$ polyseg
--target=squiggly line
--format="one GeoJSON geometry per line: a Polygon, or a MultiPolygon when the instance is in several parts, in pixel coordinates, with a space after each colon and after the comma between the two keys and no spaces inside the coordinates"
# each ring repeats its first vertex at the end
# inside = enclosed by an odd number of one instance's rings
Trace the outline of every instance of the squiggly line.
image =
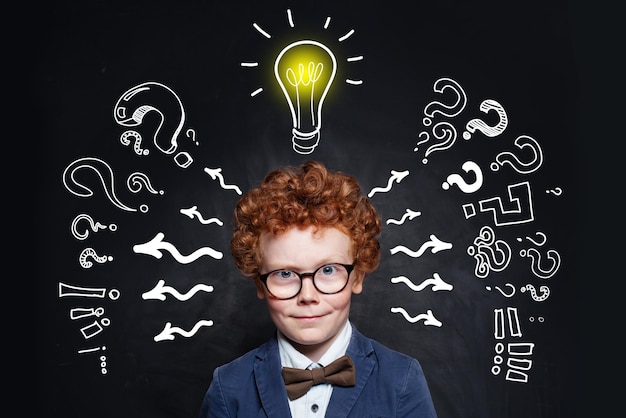
{"type": "Polygon", "coordinates": [[[218,218],[214,218],[204,219],[201,214],[197,211],[197,205],[196,207],[195,205],[190,208],[184,209],[180,209],[180,213],[185,215],[189,217],[192,220],[194,216],[204,225],[212,223],[216,223],[220,226],[223,226],[223,222],[219,219],[218,218]]]}
{"type": "Polygon", "coordinates": [[[397,246],[391,249],[390,251],[392,255],[397,253],[402,252],[412,257],[420,257],[428,248],[432,248],[431,251],[432,253],[436,253],[443,250],[451,249],[453,244],[445,242],[439,240],[434,234],[430,234],[430,241],[425,242],[416,252],[402,245],[397,246]]]}
{"type": "Polygon", "coordinates": [[[185,301],[190,299],[192,297],[198,292],[202,291],[209,292],[213,292],[213,286],[201,284],[196,285],[190,289],[187,293],[183,294],[179,292],[174,288],[170,286],[165,286],[165,281],[161,279],[158,282],[155,287],[151,290],[142,294],[142,298],[145,300],[148,299],[158,299],[162,301],[166,301],[166,297],[165,293],[169,293],[177,299],[181,301],[185,301]]]}
{"type": "Polygon", "coordinates": [[[204,170],[213,180],[218,179],[221,187],[224,189],[229,189],[236,190],[234,191],[241,196],[242,192],[238,186],[234,185],[226,185],[222,174],[221,173],[222,168],[210,169],[205,167],[204,170]]]}
{"type": "Polygon", "coordinates": [[[390,219],[386,220],[386,224],[393,224],[400,225],[404,223],[407,219],[409,220],[413,220],[416,216],[421,216],[421,212],[417,211],[413,211],[409,209],[406,209],[406,213],[404,214],[400,220],[390,219]]]}
{"type": "Polygon", "coordinates": [[[172,327],[171,322],[167,322],[162,332],[153,338],[155,342],[166,340],[175,340],[174,332],[178,334],[185,337],[190,337],[194,335],[201,327],[206,326],[213,326],[213,320],[199,320],[190,331],[185,331],[184,329],[177,327],[172,327]]]}
{"type": "Polygon", "coordinates": [[[191,263],[202,256],[207,255],[220,260],[224,254],[209,247],[204,247],[199,249],[187,256],[183,256],[173,244],[163,241],[164,237],[163,233],[159,232],[151,241],[133,246],[133,252],[149,255],[159,259],[163,256],[161,250],[168,251],[177,261],[184,264],[191,263]]]}
{"type": "Polygon", "coordinates": [[[372,198],[374,194],[378,192],[387,192],[391,190],[394,181],[399,184],[410,172],[407,170],[401,172],[393,170],[391,170],[391,175],[389,179],[386,187],[375,187],[368,193],[368,197],[372,198]]]}
{"type": "Polygon", "coordinates": [[[432,284],[432,291],[436,291],[443,290],[449,291],[453,289],[453,286],[443,281],[438,273],[434,273],[432,278],[424,280],[420,285],[416,285],[410,280],[404,276],[400,276],[392,278],[391,281],[393,283],[404,283],[412,290],[417,292],[422,290],[428,286],[432,284]]]}
{"type": "Polygon", "coordinates": [[[416,323],[417,321],[424,320],[424,325],[428,325],[440,327],[442,326],[442,323],[435,318],[431,310],[427,310],[427,313],[423,314],[419,314],[412,318],[405,309],[401,307],[390,308],[392,313],[401,313],[408,322],[412,323],[416,323]]]}

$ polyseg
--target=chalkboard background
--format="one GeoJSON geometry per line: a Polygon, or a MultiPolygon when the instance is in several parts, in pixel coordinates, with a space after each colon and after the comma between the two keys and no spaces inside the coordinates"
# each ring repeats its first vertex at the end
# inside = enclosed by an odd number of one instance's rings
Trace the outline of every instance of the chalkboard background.
{"type": "Polygon", "coordinates": [[[381,237],[381,268],[366,278],[364,293],[353,298],[352,322],[365,334],[421,360],[439,417],[576,417],[574,362],[579,354],[579,318],[574,224],[578,194],[575,147],[578,88],[570,5],[565,1],[527,2],[505,6],[496,1],[423,3],[407,8],[406,3],[314,2],[89,1],[46,7],[40,40],[41,60],[34,72],[42,138],[37,141],[41,175],[37,200],[38,250],[37,298],[39,316],[45,319],[41,331],[38,403],[49,417],[195,417],[214,368],[261,344],[275,331],[251,284],[235,268],[228,252],[232,211],[240,192],[258,184],[270,169],[313,159],[356,176],[378,209],[385,224],[381,237]],[[286,44],[309,38],[327,45],[337,57],[337,76],[324,103],[320,143],[309,155],[292,149],[290,112],[273,76],[273,61],[286,44]],[[137,91],[127,112],[145,106],[134,127],[117,122],[118,106],[128,91],[137,91]],[[434,125],[446,121],[455,138],[445,149],[434,125]],[[140,250],[161,236],[160,256],[140,250]],[[146,295],[162,280],[166,290],[157,298],[146,295]],[[463,135],[478,120],[491,129],[476,129],[467,140],[463,135]]]}

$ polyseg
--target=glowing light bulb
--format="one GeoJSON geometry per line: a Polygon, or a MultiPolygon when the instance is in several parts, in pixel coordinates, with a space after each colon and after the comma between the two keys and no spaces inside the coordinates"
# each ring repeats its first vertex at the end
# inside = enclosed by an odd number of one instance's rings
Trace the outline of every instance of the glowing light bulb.
{"type": "Polygon", "coordinates": [[[311,154],[319,143],[322,120],[322,106],[336,73],[336,59],[331,50],[321,43],[311,40],[302,40],[293,43],[284,48],[277,57],[274,66],[274,74],[286,98],[291,113],[293,125],[292,132],[293,150],[301,154],[311,154]]]}

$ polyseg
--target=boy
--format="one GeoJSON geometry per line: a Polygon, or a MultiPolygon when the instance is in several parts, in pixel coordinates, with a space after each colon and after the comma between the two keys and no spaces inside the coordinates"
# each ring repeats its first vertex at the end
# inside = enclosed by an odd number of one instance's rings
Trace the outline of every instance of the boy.
{"type": "Polygon", "coordinates": [[[276,335],[263,345],[216,369],[201,408],[201,417],[388,417],[435,418],[436,414],[426,380],[417,360],[392,350],[362,335],[349,321],[351,295],[362,293],[364,276],[376,269],[380,258],[378,237],[381,227],[380,218],[371,203],[363,196],[355,178],[342,173],[329,171],[321,162],[310,161],[299,167],[287,167],[269,173],[260,186],[251,190],[240,199],[235,210],[231,250],[237,266],[243,274],[254,279],[258,298],[266,300],[270,316],[277,329],[276,335]]]}

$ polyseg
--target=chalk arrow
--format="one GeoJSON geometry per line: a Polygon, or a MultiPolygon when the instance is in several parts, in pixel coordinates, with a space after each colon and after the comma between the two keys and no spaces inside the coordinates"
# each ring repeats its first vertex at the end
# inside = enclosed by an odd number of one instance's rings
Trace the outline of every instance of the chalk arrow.
{"type": "Polygon", "coordinates": [[[423,314],[416,315],[415,317],[411,317],[404,308],[400,307],[391,308],[391,313],[401,313],[407,321],[411,323],[415,323],[421,320],[424,320],[424,325],[428,325],[440,327],[442,326],[442,323],[435,318],[431,310],[427,310],[427,313],[423,314]]]}
{"type": "Polygon", "coordinates": [[[163,254],[161,250],[168,251],[179,262],[185,264],[191,263],[202,256],[207,255],[220,260],[224,254],[209,247],[204,247],[197,250],[188,256],[184,256],[170,243],[163,241],[164,237],[163,233],[159,232],[151,241],[141,244],[133,245],[133,252],[154,256],[153,257],[160,259],[163,254]]]}
{"type": "Polygon", "coordinates": [[[427,287],[427,286],[432,285],[432,291],[437,291],[442,290],[449,291],[453,289],[453,286],[443,281],[438,273],[434,273],[432,278],[424,280],[420,285],[416,285],[410,280],[404,276],[393,277],[391,280],[392,283],[405,283],[411,290],[416,291],[420,291],[427,287]]]}
{"type": "Polygon", "coordinates": [[[406,209],[406,212],[400,220],[390,219],[386,220],[386,224],[390,224],[392,223],[397,225],[401,225],[402,224],[408,219],[409,221],[421,215],[421,212],[417,211],[413,211],[409,209],[406,209]]]}
{"type": "Polygon", "coordinates": [[[190,337],[194,335],[201,327],[206,326],[213,326],[213,320],[201,320],[195,324],[191,331],[186,331],[178,327],[172,327],[171,323],[167,322],[162,332],[154,337],[154,341],[157,342],[165,340],[174,340],[175,338],[174,332],[185,337],[190,337]]]}
{"type": "Polygon", "coordinates": [[[170,286],[165,286],[165,281],[160,279],[153,289],[149,291],[142,294],[142,298],[145,300],[150,299],[158,299],[162,301],[166,300],[166,293],[169,293],[177,299],[182,301],[186,301],[195,295],[198,291],[213,292],[213,286],[206,285],[202,284],[195,285],[192,289],[185,294],[180,294],[177,290],[170,286]]]}
{"type": "Polygon", "coordinates": [[[392,255],[399,252],[403,252],[408,255],[412,257],[420,257],[427,249],[431,248],[431,253],[436,253],[443,250],[451,249],[453,244],[445,242],[439,240],[434,234],[430,234],[430,241],[425,242],[418,251],[413,251],[402,245],[394,247],[390,251],[392,255]]]}
{"type": "Polygon", "coordinates": [[[376,187],[371,190],[367,196],[371,198],[375,193],[380,192],[387,192],[391,190],[393,182],[399,183],[409,174],[408,170],[400,172],[399,171],[391,170],[391,175],[385,188],[380,187],[376,187]]]}
{"type": "Polygon", "coordinates": [[[222,169],[221,168],[211,169],[205,167],[204,170],[206,173],[210,175],[210,177],[214,180],[218,179],[220,184],[223,189],[230,189],[235,190],[240,196],[242,193],[238,186],[234,185],[229,185],[225,184],[224,179],[221,173],[222,169]]]}
{"type": "Polygon", "coordinates": [[[217,223],[219,226],[223,226],[223,222],[219,219],[218,218],[214,218],[204,219],[201,214],[197,211],[197,205],[196,207],[195,205],[190,208],[184,209],[180,209],[180,213],[185,215],[189,217],[192,220],[194,216],[203,224],[217,223]]]}

